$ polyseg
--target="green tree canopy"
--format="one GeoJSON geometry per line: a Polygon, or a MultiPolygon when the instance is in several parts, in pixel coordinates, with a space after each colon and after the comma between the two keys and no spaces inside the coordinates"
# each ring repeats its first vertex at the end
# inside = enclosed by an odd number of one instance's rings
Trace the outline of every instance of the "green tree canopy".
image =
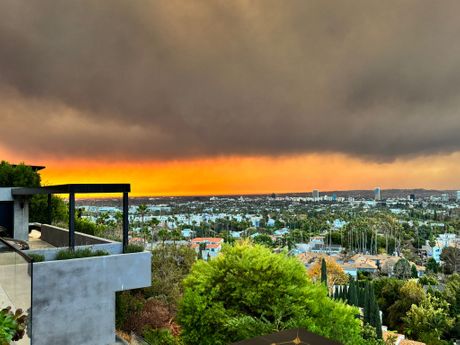
{"type": "Polygon", "coordinates": [[[447,331],[452,327],[454,320],[448,314],[448,303],[428,294],[427,298],[423,299],[419,305],[413,304],[407,314],[403,319],[406,327],[406,332],[411,338],[434,345],[439,344],[444,344],[444,342],[440,340],[442,334],[447,331]]]}
{"type": "Polygon", "coordinates": [[[273,247],[273,241],[269,235],[265,234],[259,234],[253,238],[253,241],[254,243],[264,245],[270,248],[273,247]]]}
{"type": "Polygon", "coordinates": [[[0,166],[0,187],[39,187],[41,179],[39,174],[30,167],[22,163],[15,166],[10,164],[5,161],[1,161],[0,166]]]}
{"type": "Polygon", "coordinates": [[[446,284],[445,289],[443,294],[445,299],[450,305],[450,316],[455,317],[455,323],[451,331],[451,337],[459,339],[460,337],[460,274],[452,274],[448,279],[446,284]]]}
{"type": "Polygon", "coordinates": [[[401,258],[396,263],[393,269],[394,271],[395,276],[400,279],[408,279],[412,276],[411,266],[408,260],[401,258]]]}
{"type": "Polygon", "coordinates": [[[441,259],[444,263],[444,271],[446,274],[459,273],[460,273],[460,248],[452,247],[445,247],[442,252],[441,255],[441,259]]]}
{"type": "MultiPolygon", "coordinates": [[[[41,178],[38,172],[34,171],[31,167],[24,164],[13,165],[3,160],[0,164],[0,187],[39,187],[41,184],[41,178]]],[[[35,195],[30,199],[29,218],[31,222],[48,223],[48,203],[46,195],[35,195]]],[[[68,213],[64,201],[58,197],[53,196],[51,214],[53,220],[59,222],[66,221],[68,218],[68,213]]]]}
{"type": "Polygon", "coordinates": [[[439,269],[439,265],[434,258],[429,258],[426,265],[426,269],[427,273],[431,272],[432,273],[438,273],[439,269]]]}
{"type": "Polygon", "coordinates": [[[394,304],[391,305],[388,309],[388,314],[387,319],[389,328],[397,330],[401,332],[405,332],[405,323],[403,318],[405,317],[407,312],[410,310],[412,305],[414,304],[418,305],[420,303],[426,298],[426,294],[422,286],[418,284],[415,280],[407,280],[404,284],[399,291],[399,297],[394,304]]]}
{"type": "Polygon", "coordinates": [[[343,303],[334,301],[327,296],[327,291],[324,285],[313,283],[308,277],[304,266],[295,258],[282,254],[274,254],[267,248],[260,245],[253,245],[247,242],[239,242],[232,247],[226,246],[217,258],[208,262],[201,260],[195,263],[190,274],[184,281],[185,290],[183,299],[180,305],[178,319],[182,327],[183,340],[188,344],[215,345],[224,344],[289,328],[301,327],[346,344],[358,344],[362,343],[360,322],[356,317],[358,310],[343,303]]]}

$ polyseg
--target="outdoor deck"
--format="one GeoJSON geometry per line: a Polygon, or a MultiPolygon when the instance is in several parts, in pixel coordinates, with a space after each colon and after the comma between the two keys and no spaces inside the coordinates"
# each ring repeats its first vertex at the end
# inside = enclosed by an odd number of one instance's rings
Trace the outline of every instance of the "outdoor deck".
{"type": "Polygon", "coordinates": [[[41,234],[40,232],[36,230],[32,230],[29,235],[29,241],[28,239],[29,248],[30,250],[39,249],[50,248],[54,248],[54,246],[49,243],[45,241],[41,240],[41,234]]]}

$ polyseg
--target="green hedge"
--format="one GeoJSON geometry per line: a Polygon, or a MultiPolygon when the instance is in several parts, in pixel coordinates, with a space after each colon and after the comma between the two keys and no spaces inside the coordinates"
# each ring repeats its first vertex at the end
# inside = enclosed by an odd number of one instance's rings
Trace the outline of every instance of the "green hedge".
{"type": "Polygon", "coordinates": [[[65,260],[79,258],[91,257],[100,256],[105,256],[110,254],[107,251],[101,250],[92,251],[89,247],[84,249],[78,249],[73,251],[68,249],[62,250],[58,252],[56,256],[56,260],[65,260]]]}
{"type": "Polygon", "coordinates": [[[34,262],[41,262],[45,261],[45,259],[44,255],[38,254],[28,254],[28,255],[33,261],[34,262]]]}

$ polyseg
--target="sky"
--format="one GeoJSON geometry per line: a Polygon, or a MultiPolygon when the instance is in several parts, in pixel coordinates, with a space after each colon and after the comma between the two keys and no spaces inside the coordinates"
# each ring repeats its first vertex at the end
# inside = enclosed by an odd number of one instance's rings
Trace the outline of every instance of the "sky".
{"type": "Polygon", "coordinates": [[[320,190],[388,188],[421,188],[460,189],[460,26],[458,1],[404,0],[375,1],[363,0],[338,1],[324,0],[193,0],[114,0],[110,1],[2,0],[0,6],[0,159],[48,166],[41,174],[46,184],[78,182],[127,182],[132,184],[133,195],[190,195],[298,192],[320,190]]]}

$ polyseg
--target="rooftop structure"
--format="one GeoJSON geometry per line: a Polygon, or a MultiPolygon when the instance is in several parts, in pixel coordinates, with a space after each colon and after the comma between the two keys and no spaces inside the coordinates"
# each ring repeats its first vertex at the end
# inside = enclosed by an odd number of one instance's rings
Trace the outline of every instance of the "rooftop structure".
{"type": "Polygon", "coordinates": [[[220,252],[222,248],[222,244],[224,243],[224,238],[211,238],[205,237],[207,238],[195,238],[191,240],[191,248],[195,250],[198,255],[201,251],[201,257],[205,260],[216,257],[220,252]]]}
{"type": "Polygon", "coordinates": [[[19,343],[39,345],[58,344],[79,345],[83,344],[92,345],[115,344],[115,292],[151,286],[151,252],[126,253],[128,241],[128,194],[130,190],[130,184],[68,184],[35,188],[0,188],[0,224],[2,228],[0,235],[0,309],[7,306],[26,311],[29,317],[28,336],[19,343]],[[75,197],[76,193],[121,193],[123,201],[123,222],[122,241],[120,242],[81,233],[75,231],[75,197]],[[51,225],[51,194],[69,194],[69,228],[65,229],[51,225]],[[29,214],[28,209],[30,197],[36,194],[48,194],[48,224],[29,224],[29,214]],[[74,251],[84,249],[91,251],[103,251],[105,255],[63,260],[57,260],[58,254],[64,250],[74,251]],[[32,258],[34,254],[43,256],[44,262],[34,262],[32,258]],[[29,234],[29,228],[35,229],[29,234]]]}

